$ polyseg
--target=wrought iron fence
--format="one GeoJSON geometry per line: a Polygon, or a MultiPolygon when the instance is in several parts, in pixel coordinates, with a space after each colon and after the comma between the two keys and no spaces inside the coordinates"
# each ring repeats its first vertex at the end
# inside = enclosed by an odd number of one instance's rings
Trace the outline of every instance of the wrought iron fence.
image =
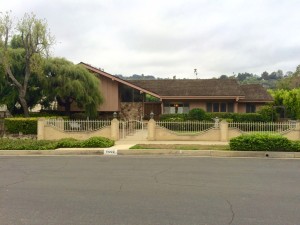
{"type": "Polygon", "coordinates": [[[61,130],[67,132],[75,132],[94,131],[99,130],[103,128],[111,125],[111,121],[109,120],[72,120],[54,119],[48,119],[47,121],[46,119],[46,124],[56,128],[56,129],[61,130]]]}
{"type": "Polygon", "coordinates": [[[194,133],[206,131],[213,128],[217,128],[219,127],[219,123],[218,122],[202,121],[184,121],[180,122],[166,121],[159,121],[155,124],[161,127],[163,127],[167,129],[175,132],[186,133],[194,133]]]}
{"type": "Polygon", "coordinates": [[[236,128],[243,132],[247,132],[248,133],[252,132],[261,133],[283,133],[285,132],[296,128],[296,124],[293,120],[293,122],[233,122],[229,123],[229,128],[236,128]]]}

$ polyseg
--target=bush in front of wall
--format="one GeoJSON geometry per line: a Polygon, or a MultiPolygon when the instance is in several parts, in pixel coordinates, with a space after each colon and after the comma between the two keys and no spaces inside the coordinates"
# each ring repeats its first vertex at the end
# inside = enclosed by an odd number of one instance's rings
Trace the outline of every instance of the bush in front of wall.
{"type": "Polygon", "coordinates": [[[280,135],[274,134],[263,134],[258,133],[254,134],[248,134],[239,136],[231,139],[229,144],[231,150],[246,151],[299,151],[300,149],[300,143],[292,141],[280,135]]]}
{"type": "Polygon", "coordinates": [[[98,148],[103,148],[110,147],[114,145],[114,141],[103,137],[93,137],[83,141],[80,141],[72,138],[68,138],[59,140],[43,140],[21,139],[10,139],[4,138],[0,139],[0,149],[3,150],[50,150],[60,148],[78,148],[82,147],[84,148],[88,147],[93,148],[97,147],[98,148]]]}
{"type": "Polygon", "coordinates": [[[58,140],[56,144],[56,148],[80,148],[81,146],[81,141],[77,140],[73,138],[66,138],[58,140]]]}
{"type": "Polygon", "coordinates": [[[26,134],[37,134],[37,118],[5,118],[5,122],[4,122],[7,133],[8,132],[12,134],[17,134],[21,132],[21,133],[26,134]]]}
{"type": "Polygon", "coordinates": [[[114,145],[114,141],[110,139],[102,137],[92,137],[86,140],[81,142],[81,147],[85,148],[90,147],[103,148],[110,147],[114,145]]]}
{"type": "Polygon", "coordinates": [[[0,140],[0,149],[3,150],[49,150],[57,148],[54,141],[40,140],[40,141],[29,139],[9,139],[3,138],[1,139],[0,140]]]}

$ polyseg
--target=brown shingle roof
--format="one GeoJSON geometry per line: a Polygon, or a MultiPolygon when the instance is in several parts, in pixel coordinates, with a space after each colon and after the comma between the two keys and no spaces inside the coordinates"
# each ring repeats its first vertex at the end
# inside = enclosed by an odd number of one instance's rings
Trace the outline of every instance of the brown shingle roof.
{"type": "Polygon", "coordinates": [[[244,94],[240,87],[239,83],[234,79],[228,79],[224,80],[216,79],[195,79],[197,80],[189,79],[185,79],[181,80],[177,79],[178,80],[133,80],[127,81],[135,85],[156,93],[161,96],[244,96],[244,94]]]}
{"type": "Polygon", "coordinates": [[[245,94],[245,99],[242,101],[273,101],[273,99],[272,97],[262,85],[258,84],[245,84],[240,86],[242,90],[245,94]]]}

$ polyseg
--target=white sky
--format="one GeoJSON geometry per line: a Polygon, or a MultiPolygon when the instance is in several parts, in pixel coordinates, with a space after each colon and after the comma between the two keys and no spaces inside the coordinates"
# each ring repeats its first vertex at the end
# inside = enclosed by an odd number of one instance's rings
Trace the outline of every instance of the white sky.
{"type": "Polygon", "coordinates": [[[259,75],[264,71],[272,72],[281,69],[285,71],[295,71],[296,66],[300,64],[300,0],[155,0],[50,0],[0,0],[0,11],[12,10],[12,14],[17,18],[21,18],[25,12],[34,12],[38,18],[45,18],[48,22],[49,28],[56,39],[56,43],[52,50],[53,56],[64,57],[75,63],[82,61],[101,68],[112,74],[122,74],[126,76],[137,74],[153,75],[161,77],[195,78],[193,69],[197,68],[199,78],[208,78],[225,74],[229,75],[245,72],[255,73],[259,75]]]}

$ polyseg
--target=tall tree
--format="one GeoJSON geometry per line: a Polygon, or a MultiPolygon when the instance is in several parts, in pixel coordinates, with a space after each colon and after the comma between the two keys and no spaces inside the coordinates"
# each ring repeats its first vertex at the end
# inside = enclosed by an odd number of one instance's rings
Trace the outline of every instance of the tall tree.
{"type": "Polygon", "coordinates": [[[46,91],[45,95],[49,99],[43,99],[48,102],[56,99],[59,105],[63,106],[68,113],[70,113],[72,103],[73,104],[77,104],[79,107],[84,109],[87,116],[92,118],[96,116],[99,105],[103,102],[103,98],[100,91],[100,81],[94,74],[90,73],[87,69],[80,65],[74,65],[73,63],[62,58],[53,58],[46,60],[44,69],[46,76],[44,79],[45,91],[46,91]]]}
{"type": "Polygon", "coordinates": [[[47,28],[47,23],[44,21],[36,18],[35,14],[25,14],[23,18],[19,21],[15,27],[13,26],[13,22],[9,13],[4,13],[0,18],[0,62],[3,67],[6,76],[9,82],[17,88],[19,102],[22,107],[25,116],[28,117],[29,115],[28,102],[26,98],[29,85],[30,78],[34,72],[41,71],[41,57],[47,56],[49,48],[53,42],[53,38],[50,34],[47,28]],[[22,68],[21,76],[17,75],[12,66],[13,60],[16,53],[20,56],[20,60],[24,62],[24,67],[22,68]],[[15,40],[11,42],[14,48],[9,45],[11,37],[15,35],[17,35],[15,40]]]}
{"type": "Polygon", "coordinates": [[[296,72],[289,73],[289,75],[280,80],[277,84],[277,89],[281,89],[290,90],[296,88],[300,88],[300,65],[298,65],[295,71],[296,72]]]}

